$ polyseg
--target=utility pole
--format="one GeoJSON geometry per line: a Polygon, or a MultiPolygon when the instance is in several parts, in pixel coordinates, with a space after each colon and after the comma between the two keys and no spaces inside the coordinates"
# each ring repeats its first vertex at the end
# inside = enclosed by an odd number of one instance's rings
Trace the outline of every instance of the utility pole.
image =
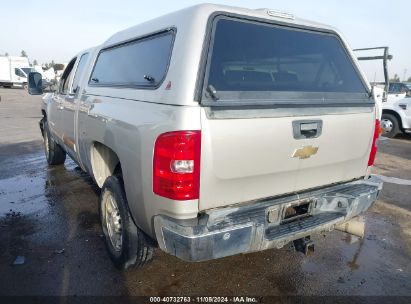
{"type": "Polygon", "coordinates": [[[406,78],[407,70],[405,67],[403,77],[403,81],[404,81],[408,80],[406,78]]]}

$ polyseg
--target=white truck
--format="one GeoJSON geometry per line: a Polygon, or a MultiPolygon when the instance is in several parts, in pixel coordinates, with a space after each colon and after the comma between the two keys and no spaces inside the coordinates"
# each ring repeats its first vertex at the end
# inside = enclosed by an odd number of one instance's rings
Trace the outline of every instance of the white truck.
{"type": "Polygon", "coordinates": [[[411,99],[408,92],[410,90],[408,84],[398,82],[390,83],[388,68],[388,61],[394,57],[389,52],[389,47],[385,46],[381,47],[377,47],[354,49],[354,51],[368,51],[383,50],[383,56],[361,56],[356,59],[368,61],[371,60],[382,60],[383,64],[384,78],[384,82],[380,83],[371,83],[376,103],[378,104],[378,116],[381,121],[381,128],[383,136],[391,138],[395,137],[398,133],[403,132],[405,133],[411,131],[411,99]]]}
{"type": "Polygon", "coordinates": [[[405,133],[411,131],[411,98],[407,98],[403,97],[405,98],[391,100],[389,99],[385,102],[383,104],[382,116],[381,121],[381,127],[383,131],[382,135],[386,137],[392,138],[401,132],[405,133]]]}
{"type": "Polygon", "coordinates": [[[7,88],[16,87],[20,87],[27,88],[27,77],[29,72],[35,72],[35,70],[30,66],[29,61],[27,57],[4,56],[0,56],[0,85],[7,88]]]}

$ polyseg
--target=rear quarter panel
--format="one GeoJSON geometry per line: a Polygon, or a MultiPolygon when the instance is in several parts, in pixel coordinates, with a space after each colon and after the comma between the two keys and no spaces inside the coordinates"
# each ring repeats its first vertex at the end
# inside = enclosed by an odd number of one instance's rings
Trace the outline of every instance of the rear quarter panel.
{"type": "Polygon", "coordinates": [[[88,172],[93,173],[91,151],[95,142],[103,143],[116,153],[121,164],[126,193],[131,213],[137,225],[147,233],[154,236],[151,223],[153,216],[160,213],[179,218],[192,218],[197,216],[198,208],[198,200],[180,202],[163,198],[154,194],[152,190],[152,165],[154,144],[156,139],[161,133],[179,130],[200,130],[200,107],[176,106],[99,96],[83,96],[80,106],[78,119],[79,145],[81,159],[88,172]]]}

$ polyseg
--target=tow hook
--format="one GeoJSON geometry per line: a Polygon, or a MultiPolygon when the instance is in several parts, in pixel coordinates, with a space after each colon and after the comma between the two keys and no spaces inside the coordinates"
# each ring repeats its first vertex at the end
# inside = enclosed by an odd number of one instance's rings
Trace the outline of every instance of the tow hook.
{"type": "Polygon", "coordinates": [[[314,251],[314,244],[312,240],[311,241],[310,236],[306,236],[308,237],[301,238],[293,241],[293,245],[295,250],[298,252],[300,252],[306,255],[312,254],[314,251]]]}

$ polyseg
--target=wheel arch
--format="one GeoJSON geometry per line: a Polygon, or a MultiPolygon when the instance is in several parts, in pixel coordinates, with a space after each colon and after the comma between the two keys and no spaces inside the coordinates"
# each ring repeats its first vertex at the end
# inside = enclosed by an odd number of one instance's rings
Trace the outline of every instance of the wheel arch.
{"type": "Polygon", "coordinates": [[[109,147],[99,142],[93,142],[90,153],[90,157],[93,176],[98,186],[101,188],[108,177],[113,175],[121,169],[121,165],[120,160],[116,152],[109,147]]]}
{"type": "Polygon", "coordinates": [[[403,127],[402,121],[401,117],[396,111],[387,109],[383,109],[382,114],[390,114],[396,117],[398,121],[399,127],[402,131],[403,127]]]}

